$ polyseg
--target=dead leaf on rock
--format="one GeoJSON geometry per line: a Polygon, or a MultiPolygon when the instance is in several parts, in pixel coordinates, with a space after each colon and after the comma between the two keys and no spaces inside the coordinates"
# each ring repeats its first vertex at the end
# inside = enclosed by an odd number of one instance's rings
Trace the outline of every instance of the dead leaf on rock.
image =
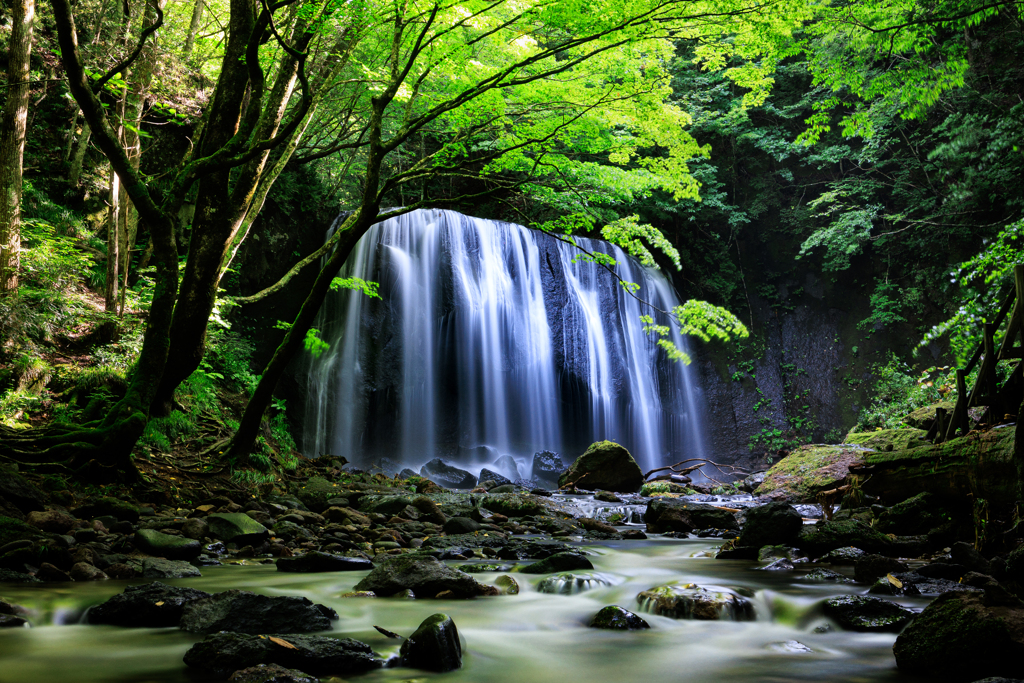
{"type": "Polygon", "coordinates": [[[292,644],[280,638],[279,638],[270,635],[269,640],[272,642],[280,646],[290,649],[297,650],[298,648],[292,644]]]}

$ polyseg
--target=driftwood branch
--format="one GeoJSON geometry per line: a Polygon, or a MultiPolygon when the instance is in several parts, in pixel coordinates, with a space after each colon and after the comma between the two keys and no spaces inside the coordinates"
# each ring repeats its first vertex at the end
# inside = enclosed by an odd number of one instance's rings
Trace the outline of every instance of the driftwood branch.
{"type": "MultiPolygon", "coordinates": [[[[670,471],[675,474],[684,475],[690,472],[697,471],[707,465],[711,465],[716,468],[719,472],[726,473],[733,473],[737,472],[749,474],[747,470],[738,466],[721,464],[702,458],[689,458],[673,465],[656,468],[649,471],[644,475],[645,482],[655,473],[665,471],[670,471]],[[700,463],[679,470],[684,465],[691,462],[700,463]]],[[[703,476],[719,483],[705,473],[701,472],[703,476]]]]}

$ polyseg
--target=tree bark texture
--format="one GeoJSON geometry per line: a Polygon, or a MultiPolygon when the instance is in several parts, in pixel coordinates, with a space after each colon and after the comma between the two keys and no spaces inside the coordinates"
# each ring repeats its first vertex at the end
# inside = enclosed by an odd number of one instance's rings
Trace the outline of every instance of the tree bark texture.
{"type": "Polygon", "coordinates": [[[30,60],[36,0],[12,0],[12,31],[9,44],[6,99],[0,121],[0,295],[17,290],[20,259],[20,228],[23,162],[30,91],[30,60]]]}
{"type": "Polygon", "coordinates": [[[204,8],[204,0],[196,0],[193,10],[190,26],[183,49],[183,58],[189,62],[196,38],[201,26],[202,19],[204,8]]]}

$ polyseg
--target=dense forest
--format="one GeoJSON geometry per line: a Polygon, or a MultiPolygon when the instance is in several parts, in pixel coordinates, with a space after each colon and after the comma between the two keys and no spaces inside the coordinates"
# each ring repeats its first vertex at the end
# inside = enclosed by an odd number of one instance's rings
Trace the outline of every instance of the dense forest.
{"type": "MultiPolygon", "coordinates": [[[[199,566],[273,564],[282,572],[371,571],[342,597],[463,598],[519,594],[511,574],[484,584],[443,562],[484,561],[468,571],[552,574],[524,591],[572,596],[575,625],[588,610],[578,593],[619,585],[591,569],[645,571],[625,579],[652,623],[611,604],[585,625],[666,633],[668,620],[774,620],[803,640],[750,644],[754,664],[715,670],[715,680],[781,680],[792,672],[777,662],[756,673],[765,652],[808,653],[838,624],[863,670],[829,669],[835,680],[869,680],[901,671],[965,679],[1022,675],[1024,448],[1016,444],[1024,377],[1024,73],[1024,5],[1019,1],[590,0],[12,0],[0,9],[0,54],[6,55],[0,159],[0,582],[193,577],[188,568],[153,569],[155,560],[199,566]],[[811,609],[769,579],[750,579],[743,564],[719,563],[724,588],[654,575],[702,557],[758,563],[835,586],[842,595],[811,609]],[[399,336],[415,305],[421,305],[436,375],[400,380],[419,338],[399,336]],[[402,270],[429,250],[382,240],[381,224],[416,229],[436,218],[440,257],[402,270]],[[506,308],[461,298],[457,277],[489,269],[500,286],[537,278],[535,290],[491,289],[506,308]],[[493,358],[454,331],[469,309],[505,336],[493,358]],[[349,441],[405,446],[372,459],[322,435],[372,414],[349,441]],[[523,330],[538,318],[519,295],[539,306],[545,358],[524,370],[523,330]],[[574,434],[562,451],[529,440],[534,420],[574,434]],[[361,387],[323,402],[317,371],[361,387]],[[501,448],[465,426],[501,414],[501,448]],[[407,426],[410,410],[437,423],[443,446],[407,426]],[[515,404],[488,383],[532,387],[515,404]],[[898,632],[880,649],[854,632],[898,632]],[[480,376],[465,380],[465,354],[479,356],[480,376]],[[621,415],[653,414],[651,434],[621,415]],[[621,547],[648,537],[656,541],[633,556],[621,547]],[[487,234],[507,250],[487,262],[487,234]],[[708,544],[683,557],[674,541],[708,544]],[[853,577],[817,565],[856,567],[853,577]]],[[[332,630],[337,600],[289,623],[225,629],[188,610],[201,598],[158,583],[130,595],[169,609],[133,622],[105,602],[81,622],[268,634],[282,653],[220,661],[229,647],[210,634],[184,661],[219,678],[256,663],[338,676],[398,665],[444,673],[462,666],[461,639],[447,613],[427,618],[391,660],[352,640],[342,656],[298,633],[332,630]]],[[[617,659],[596,654],[610,681],[636,674],[617,659]]],[[[378,651],[403,637],[377,626],[367,638],[378,651]]],[[[0,599],[0,627],[29,617],[0,599]]],[[[479,680],[505,680],[500,666],[477,661],[479,680]]],[[[231,614],[282,612],[253,598],[231,614]]],[[[655,678],[667,678],[677,665],[649,654],[655,678]]],[[[413,607],[373,607],[409,626],[413,607]]],[[[27,663],[23,680],[47,680],[27,663]]]]}

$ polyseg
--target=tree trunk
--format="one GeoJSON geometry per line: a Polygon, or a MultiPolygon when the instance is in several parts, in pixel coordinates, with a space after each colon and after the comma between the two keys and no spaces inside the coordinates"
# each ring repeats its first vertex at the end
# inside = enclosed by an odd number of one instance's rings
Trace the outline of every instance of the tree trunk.
{"type": "Polygon", "coordinates": [[[69,183],[72,188],[77,188],[80,182],[80,179],[84,164],[84,160],[88,147],[91,135],[91,130],[87,122],[83,122],[82,132],[78,139],[72,159],[69,177],[69,183]]]}
{"type": "Polygon", "coordinates": [[[20,259],[20,231],[23,161],[30,90],[30,59],[36,0],[12,0],[12,30],[9,43],[6,100],[0,120],[0,296],[17,290],[20,259]]]}
{"type": "Polygon", "coordinates": [[[183,58],[186,62],[190,61],[192,51],[194,47],[195,40],[200,29],[204,7],[204,0],[196,0],[191,18],[191,22],[184,46],[183,51],[183,58]]]}

